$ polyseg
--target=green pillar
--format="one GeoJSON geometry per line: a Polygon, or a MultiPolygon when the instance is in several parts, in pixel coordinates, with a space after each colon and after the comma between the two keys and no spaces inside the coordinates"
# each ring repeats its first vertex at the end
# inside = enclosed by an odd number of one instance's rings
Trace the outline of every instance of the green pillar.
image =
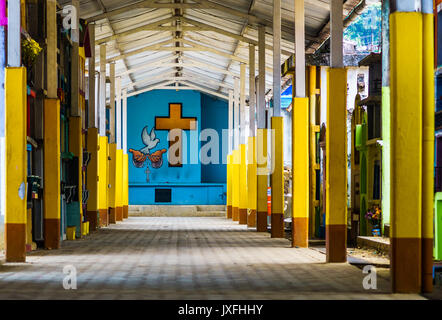
{"type": "Polygon", "coordinates": [[[383,141],[382,156],[382,232],[384,235],[385,225],[390,225],[390,178],[391,174],[390,163],[390,52],[389,41],[390,43],[389,25],[390,5],[389,1],[382,1],[382,69],[382,137],[383,141]]]}

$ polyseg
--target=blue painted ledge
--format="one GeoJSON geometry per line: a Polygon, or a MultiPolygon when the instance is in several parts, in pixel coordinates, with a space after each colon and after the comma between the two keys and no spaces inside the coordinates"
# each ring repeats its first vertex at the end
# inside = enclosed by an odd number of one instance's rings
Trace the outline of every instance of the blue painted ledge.
{"type": "Polygon", "coordinates": [[[173,183],[169,184],[165,183],[159,184],[133,183],[129,185],[129,201],[130,205],[226,205],[226,184],[218,183],[173,183]],[[155,202],[155,191],[158,189],[171,189],[171,202],[166,203],[162,202],[155,202]]]}

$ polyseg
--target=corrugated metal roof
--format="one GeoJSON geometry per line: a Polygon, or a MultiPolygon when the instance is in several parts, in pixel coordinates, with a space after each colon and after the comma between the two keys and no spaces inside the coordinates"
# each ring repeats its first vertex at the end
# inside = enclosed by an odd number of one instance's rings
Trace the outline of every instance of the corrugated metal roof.
{"type": "MultiPolygon", "coordinates": [[[[234,85],[234,79],[230,73],[239,77],[240,63],[229,56],[233,56],[248,61],[249,44],[239,40],[237,36],[242,36],[256,43],[258,38],[257,23],[266,24],[266,44],[271,48],[266,51],[266,65],[268,71],[272,70],[272,27],[273,0],[128,0],[123,2],[119,0],[80,0],[80,18],[89,19],[100,16],[95,22],[96,40],[105,39],[116,35],[116,39],[106,41],[108,60],[124,55],[124,59],[116,59],[116,74],[122,76],[122,85],[131,92],[143,89],[178,75],[189,81],[206,89],[226,95],[234,85]],[[133,31],[138,28],[179,15],[185,19],[177,24],[189,29],[179,34],[171,30],[178,22],[167,20],[158,28],[133,31]],[[142,5],[148,3],[157,3],[156,9],[148,6],[121,10],[117,15],[112,11],[136,4],[142,5]],[[154,49],[143,52],[143,48],[168,41],[163,52],[154,49]],[[184,3],[182,10],[161,7],[170,6],[171,1],[184,3]],[[191,44],[208,47],[210,51],[199,51],[191,48],[191,44]],[[205,27],[197,30],[188,20],[204,23],[205,27]],[[177,43],[185,47],[185,51],[173,50],[177,43]],[[220,28],[221,33],[206,26],[220,28]],[[236,35],[235,38],[225,34],[226,32],[236,35]],[[214,9],[206,6],[219,6],[214,9]],[[179,58],[181,65],[176,64],[179,58]],[[133,54],[135,50],[139,50],[137,54],[133,54]]],[[[329,8],[330,0],[305,0],[306,32],[306,47],[310,52],[318,47],[328,37],[329,8]]],[[[282,0],[282,51],[281,60],[285,61],[294,51],[294,0],[282,0]]],[[[354,0],[347,0],[344,5],[343,18],[347,17],[356,6],[366,1],[354,0]]],[[[266,78],[268,89],[272,87],[272,75],[269,71],[266,78]]],[[[70,0],[61,0],[60,5],[70,4],[70,0]]],[[[96,55],[98,63],[99,46],[96,46],[96,55]]]]}

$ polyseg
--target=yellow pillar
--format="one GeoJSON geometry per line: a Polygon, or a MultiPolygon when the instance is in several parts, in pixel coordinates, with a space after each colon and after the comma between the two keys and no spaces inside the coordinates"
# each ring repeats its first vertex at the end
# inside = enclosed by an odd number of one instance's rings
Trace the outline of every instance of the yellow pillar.
{"type": "Polygon", "coordinates": [[[283,155],[284,151],[283,146],[284,142],[283,121],[283,117],[272,117],[272,129],[274,137],[274,141],[272,141],[272,156],[271,191],[272,195],[271,204],[271,234],[272,238],[284,238],[284,208],[285,204],[284,189],[284,160],[283,155]]]}
{"type": "Polygon", "coordinates": [[[227,157],[227,207],[226,218],[228,219],[232,219],[232,171],[231,167],[232,163],[232,156],[230,153],[227,157]]]}
{"type": "Polygon", "coordinates": [[[100,143],[99,156],[99,217],[100,219],[99,226],[103,227],[108,225],[108,201],[107,196],[108,192],[108,183],[107,179],[108,165],[108,138],[105,136],[99,136],[100,143]]]}
{"type": "Polygon", "coordinates": [[[117,217],[116,208],[116,198],[117,188],[116,184],[117,166],[117,145],[114,143],[109,143],[109,166],[108,197],[109,219],[109,224],[115,224],[117,220],[116,215],[117,217]]]}
{"type": "Polygon", "coordinates": [[[347,227],[347,109],[346,105],[347,89],[347,73],[345,68],[329,68],[327,71],[327,119],[326,142],[326,251],[326,258],[327,262],[345,262],[347,256],[346,249],[347,227]]]}
{"type": "Polygon", "coordinates": [[[292,246],[297,247],[308,247],[309,225],[309,148],[309,98],[294,98],[294,104],[292,122],[293,122],[292,129],[293,127],[292,135],[293,151],[292,155],[293,161],[293,198],[292,215],[293,219],[292,230],[292,246]]]}
{"type": "Polygon", "coordinates": [[[60,186],[60,160],[61,156],[60,149],[60,103],[58,99],[46,99],[44,105],[44,187],[43,191],[44,207],[44,245],[46,249],[59,249],[61,236],[60,233],[60,220],[61,214],[60,205],[61,201],[60,186]]]}
{"type": "Polygon", "coordinates": [[[433,231],[434,189],[434,145],[435,119],[434,115],[435,97],[434,70],[434,18],[433,14],[425,13],[423,15],[423,154],[423,182],[422,193],[423,197],[422,202],[422,268],[423,272],[422,287],[422,292],[432,292],[433,288],[433,231]]]}
{"type": "Polygon", "coordinates": [[[26,16],[27,12],[26,11],[26,0],[20,0],[20,4],[21,22],[20,21],[21,25],[24,29],[27,29],[26,16]]]}
{"type": "Polygon", "coordinates": [[[26,68],[6,68],[5,80],[6,110],[6,139],[5,137],[7,159],[6,164],[6,205],[5,228],[5,238],[6,262],[25,262],[26,258],[26,238],[27,204],[26,186],[27,178],[27,158],[26,147],[27,143],[26,122],[27,116],[26,107],[27,103],[26,68]]]}
{"type": "Polygon", "coordinates": [[[99,137],[97,128],[89,128],[87,135],[87,149],[91,156],[89,164],[87,170],[87,189],[89,192],[89,196],[87,204],[87,210],[86,217],[90,224],[90,230],[94,231],[98,228],[99,194],[99,137]]]}
{"type": "Polygon", "coordinates": [[[423,95],[422,91],[423,83],[422,47],[423,25],[422,14],[413,12],[394,12],[390,17],[391,105],[391,234],[391,264],[392,286],[393,291],[398,293],[415,292],[420,292],[422,283],[422,196],[422,172],[423,148],[422,143],[423,95]]]}
{"type": "Polygon", "coordinates": [[[268,156],[267,158],[268,150],[268,129],[258,129],[257,132],[256,143],[257,177],[257,232],[267,232],[267,228],[268,206],[267,200],[268,184],[268,156]]]}
{"type": "Polygon", "coordinates": [[[239,221],[239,216],[240,194],[240,159],[241,157],[240,150],[233,150],[233,154],[232,175],[232,220],[235,221],[239,221]]]}
{"type": "Polygon", "coordinates": [[[123,218],[125,219],[129,218],[129,177],[128,173],[129,159],[128,154],[123,154],[123,167],[124,187],[123,192],[124,196],[123,209],[123,218]]]}
{"type": "Polygon", "coordinates": [[[247,146],[244,144],[240,144],[240,179],[239,202],[239,225],[247,225],[247,215],[248,199],[247,194],[248,196],[247,187],[247,146]]]}
{"type": "MultiPolygon", "coordinates": [[[[83,145],[82,122],[82,118],[78,116],[70,116],[69,119],[69,149],[78,159],[78,190],[77,188],[78,196],[78,200],[80,204],[80,218],[79,225],[83,220],[83,209],[82,202],[83,178],[83,145]]],[[[76,235],[82,237],[81,227],[78,234],[78,231],[76,235]]]]}
{"type": "Polygon", "coordinates": [[[117,149],[116,152],[116,176],[115,183],[116,193],[115,197],[116,211],[116,221],[123,221],[124,217],[123,206],[123,152],[121,149],[117,149]]]}
{"type": "Polygon", "coordinates": [[[248,182],[247,180],[248,188],[248,212],[247,223],[248,227],[256,227],[257,205],[257,177],[256,150],[256,137],[248,137],[248,161],[247,176],[248,182]]]}

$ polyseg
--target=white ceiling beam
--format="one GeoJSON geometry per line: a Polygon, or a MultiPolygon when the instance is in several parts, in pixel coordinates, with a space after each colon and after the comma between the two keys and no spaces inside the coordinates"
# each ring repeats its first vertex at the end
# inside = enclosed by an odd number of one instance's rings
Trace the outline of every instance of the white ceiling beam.
{"type": "Polygon", "coordinates": [[[170,39],[158,43],[153,45],[149,45],[136,50],[131,51],[123,53],[114,57],[107,59],[108,63],[127,58],[128,57],[132,56],[149,51],[167,51],[165,50],[159,50],[166,48],[161,46],[172,44],[175,42],[175,39],[170,39]]]}
{"type": "Polygon", "coordinates": [[[217,3],[212,2],[208,0],[196,0],[194,1],[205,5],[208,7],[208,8],[218,10],[222,12],[230,14],[241,18],[252,23],[264,23],[264,20],[260,19],[249,12],[245,12],[234,9],[231,8],[217,3]]]}
{"type": "Polygon", "coordinates": [[[195,26],[159,26],[153,31],[171,31],[175,32],[177,31],[188,32],[192,32],[205,31],[204,28],[199,27],[195,26]]]}
{"type": "Polygon", "coordinates": [[[168,62],[176,58],[173,56],[167,56],[157,60],[149,62],[138,67],[130,69],[122,73],[119,73],[118,76],[122,76],[138,72],[144,71],[153,67],[159,68],[168,67],[192,67],[205,70],[209,69],[214,71],[218,73],[225,74],[235,77],[240,75],[226,70],[220,67],[217,67],[209,63],[200,61],[189,57],[183,58],[192,62],[186,62],[178,63],[172,62],[168,62]]]}
{"type": "Polygon", "coordinates": [[[200,73],[201,72],[196,72],[192,70],[186,69],[185,68],[183,75],[185,76],[189,76],[195,78],[201,79],[210,83],[224,86],[225,87],[231,89],[233,89],[233,85],[226,83],[223,84],[220,79],[215,79],[211,77],[200,73]]]}
{"type": "MultiPolygon", "coordinates": [[[[151,51],[197,51],[195,52],[205,51],[213,53],[217,55],[223,56],[227,58],[229,58],[231,55],[215,49],[207,47],[204,47],[200,45],[196,45],[198,46],[190,47],[162,47],[156,50],[156,49],[151,51]]],[[[232,59],[240,62],[244,63],[245,59],[233,56],[232,55],[232,59]]]]}
{"type": "MultiPolygon", "coordinates": [[[[108,18],[112,17],[116,15],[122,14],[132,10],[150,7],[148,6],[157,0],[144,0],[133,4],[125,6],[123,6],[117,9],[110,10],[106,13],[108,18]]],[[[104,19],[107,16],[104,13],[91,16],[85,19],[90,23],[91,22],[92,22],[104,19]]]]}
{"type": "MultiPolygon", "coordinates": [[[[229,75],[232,77],[236,77],[239,78],[240,74],[233,71],[228,71],[224,68],[219,66],[217,67],[207,62],[203,62],[197,59],[193,58],[189,56],[185,56],[184,58],[186,61],[190,61],[195,65],[202,68],[203,70],[208,69],[210,69],[222,74],[229,75]]],[[[266,71],[268,71],[269,75],[267,78],[271,79],[270,74],[271,74],[273,69],[270,67],[266,67],[266,71]]],[[[267,83],[271,85],[272,81],[266,81],[267,83]]],[[[183,65],[193,67],[193,65],[187,65],[186,63],[183,65]]]]}
{"type": "MultiPolygon", "coordinates": [[[[183,17],[175,16],[160,20],[156,22],[141,26],[110,36],[97,40],[97,44],[100,44],[116,40],[121,37],[128,36],[137,33],[145,31],[176,31],[180,27],[180,31],[187,32],[201,32],[208,31],[218,33],[245,43],[257,45],[257,41],[253,39],[224,30],[195,20],[183,17]],[[179,20],[183,23],[190,24],[194,26],[162,26],[163,24],[170,23],[174,22],[179,20]]],[[[282,49],[282,54],[289,56],[293,54],[294,52],[282,49]]],[[[272,46],[267,44],[266,47],[269,50],[273,50],[272,46]]]]}
{"type": "Polygon", "coordinates": [[[155,86],[155,88],[150,89],[152,88],[147,89],[147,91],[142,90],[141,92],[137,92],[133,95],[138,95],[141,93],[147,92],[155,90],[177,90],[175,91],[184,90],[189,90],[198,91],[195,87],[191,87],[182,85],[180,82],[175,82],[165,86],[167,85],[161,85],[155,86]]]}
{"type": "MultiPolygon", "coordinates": [[[[136,82],[135,84],[139,86],[140,85],[144,85],[153,84],[150,82],[157,83],[158,83],[158,80],[163,81],[196,81],[199,85],[203,86],[205,84],[203,83],[199,83],[203,77],[197,76],[188,75],[178,76],[180,77],[175,76],[175,71],[166,74],[162,74],[154,77],[150,77],[147,79],[141,80],[136,82]]],[[[219,81],[206,81],[207,83],[212,82],[217,86],[221,85],[226,88],[232,88],[232,86],[227,84],[223,84],[219,81]]]]}
{"type": "MultiPolygon", "coordinates": [[[[201,27],[201,31],[209,31],[218,33],[245,43],[251,44],[258,45],[258,41],[255,40],[244,36],[243,33],[239,35],[219,28],[191,19],[183,17],[182,21],[186,23],[201,27]]],[[[294,52],[282,49],[284,50],[280,51],[285,55],[291,56],[294,52]]],[[[272,45],[266,45],[266,49],[270,50],[274,50],[272,45]]]]}
{"type": "Polygon", "coordinates": [[[207,45],[200,42],[187,40],[182,38],[182,42],[185,44],[193,46],[193,48],[198,49],[199,50],[192,50],[195,51],[206,51],[219,55],[223,56],[229,59],[231,59],[241,63],[248,64],[248,60],[217,49],[215,49],[212,47],[207,46],[207,45]]]}
{"type": "MultiPolygon", "coordinates": [[[[240,33],[241,36],[245,34],[246,30],[250,20],[247,18],[244,23],[240,33]]],[[[249,14],[254,10],[255,2],[256,4],[255,0],[251,0],[250,4],[249,5],[248,14],[249,14]]],[[[236,42],[235,47],[232,53],[234,55],[236,54],[238,49],[239,49],[240,42],[238,40],[237,43],[236,42]]],[[[231,68],[233,61],[234,60],[230,60],[228,64],[226,69],[228,70],[231,68]]],[[[222,81],[224,82],[226,81],[226,77],[225,75],[222,81]]],[[[221,87],[219,87],[218,91],[222,90],[221,89],[221,87]]]]}
{"type": "Polygon", "coordinates": [[[196,90],[203,92],[228,100],[228,95],[225,95],[210,89],[206,88],[202,86],[201,85],[186,81],[181,81],[179,82],[186,85],[190,88],[194,88],[196,90]]]}
{"type": "Polygon", "coordinates": [[[218,66],[216,66],[207,62],[204,62],[198,59],[187,56],[185,57],[186,61],[189,60],[192,62],[192,66],[200,67],[201,68],[213,70],[219,73],[221,73],[232,76],[233,77],[239,77],[239,74],[235,74],[234,72],[230,71],[218,66]]]}
{"type": "MultiPolygon", "coordinates": [[[[108,17],[110,17],[128,12],[132,10],[143,8],[168,8],[172,9],[176,8],[187,9],[212,9],[217,10],[242,18],[254,23],[265,22],[257,18],[257,17],[235,9],[205,0],[195,0],[195,3],[155,3],[155,0],[145,0],[133,4],[121,7],[117,9],[111,10],[108,11],[108,17]]],[[[88,22],[92,22],[100,20],[106,17],[104,14],[98,14],[88,17],[87,20],[88,22]]]]}
{"type": "MultiPolygon", "coordinates": [[[[104,5],[102,2],[102,0],[96,0],[99,6],[103,13],[104,17],[106,20],[113,35],[115,34],[115,32],[108,16],[106,7],[104,5]]],[[[121,50],[119,47],[118,41],[117,40],[115,44],[115,48],[121,55],[121,50]]],[[[123,64],[126,70],[128,70],[128,65],[126,60],[125,59],[121,59],[123,60],[123,64]]],[[[132,79],[130,75],[129,74],[129,79],[132,84],[133,84],[134,80],[132,79]]],[[[131,87],[135,89],[136,88],[132,85],[131,87]]],[[[95,25],[92,26],[95,27],[95,25]]]]}
{"type": "Polygon", "coordinates": [[[157,74],[160,70],[162,72],[166,71],[164,69],[175,67],[177,66],[176,64],[172,63],[168,63],[164,64],[157,65],[153,66],[150,66],[150,68],[144,68],[141,70],[136,71],[139,72],[144,72],[140,75],[138,75],[138,77],[143,76],[147,76],[145,77],[152,76],[152,73],[154,73],[153,75],[157,74]]]}
{"type": "Polygon", "coordinates": [[[218,33],[238,40],[246,43],[257,44],[257,41],[249,38],[247,38],[241,35],[236,34],[232,32],[227,31],[208,24],[191,19],[190,18],[182,17],[181,20],[182,22],[201,27],[201,29],[203,29],[206,31],[210,31],[218,33]]]}
{"type": "Polygon", "coordinates": [[[169,78],[171,78],[174,76],[175,72],[176,71],[170,71],[172,72],[165,73],[163,72],[155,76],[149,76],[142,80],[136,81],[135,84],[139,86],[142,85],[146,85],[150,83],[150,82],[154,82],[156,80],[173,80],[169,78]]]}
{"type": "Polygon", "coordinates": [[[131,97],[134,96],[147,92],[160,88],[160,87],[169,85],[175,83],[175,81],[168,81],[166,82],[160,83],[143,89],[131,92],[132,93],[127,94],[127,97],[131,97]]]}
{"type": "Polygon", "coordinates": [[[227,89],[231,89],[233,87],[230,85],[226,84],[222,84],[221,81],[210,81],[200,76],[196,76],[188,75],[188,73],[184,73],[183,76],[178,80],[189,81],[190,81],[200,85],[203,86],[207,83],[208,84],[216,85],[217,86],[221,85],[225,88],[227,89]]]}
{"type": "MultiPolygon", "coordinates": [[[[173,38],[170,32],[165,31],[161,31],[155,32],[155,31],[150,34],[147,34],[142,37],[138,39],[131,39],[129,40],[125,39],[121,39],[121,42],[125,44],[124,47],[124,52],[128,52],[146,47],[146,46],[160,43],[168,39],[172,40],[173,38]]],[[[116,53],[110,50],[109,57],[113,57],[116,56],[116,53]]],[[[110,42],[108,47],[112,48],[112,44],[110,42]]],[[[120,39],[117,40],[120,41],[120,39]]]]}
{"type": "Polygon", "coordinates": [[[228,100],[228,96],[194,83],[176,78],[177,79],[156,84],[143,89],[132,92],[126,96],[131,97],[144,93],[155,90],[193,90],[203,92],[223,99],[228,100]],[[177,84],[181,84],[185,86],[175,86],[177,84]]]}
{"type": "Polygon", "coordinates": [[[213,91],[209,90],[202,89],[195,86],[187,86],[189,85],[183,86],[184,85],[177,86],[177,85],[182,83],[175,83],[175,85],[171,85],[165,86],[164,85],[158,86],[152,89],[147,89],[147,91],[142,91],[134,93],[133,96],[138,95],[142,93],[154,90],[177,90],[175,91],[183,90],[187,90],[198,91],[206,93],[211,95],[216,96],[222,99],[228,100],[228,96],[217,93],[213,91]]]}
{"type": "Polygon", "coordinates": [[[141,26],[122,32],[121,32],[117,34],[96,40],[96,43],[99,44],[105,43],[110,41],[115,40],[121,37],[127,36],[139,32],[152,30],[153,31],[158,30],[158,27],[164,24],[169,23],[170,23],[176,20],[176,17],[170,17],[168,18],[162,19],[158,21],[141,26]]]}
{"type": "Polygon", "coordinates": [[[330,5],[331,4],[316,0],[304,0],[304,4],[310,4],[308,5],[316,7],[321,8],[328,11],[329,9],[330,11],[330,5]]]}
{"type": "Polygon", "coordinates": [[[176,39],[170,39],[157,44],[148,46],[135,50],[118,55],[107,60],[108,63],[120,60],[132,56],[149,51],[169,51],[173,52],[178,51],[205,51],[234,60],[240,62],[244,63],[248,63],[247,60],[224,52],[210,47],[199,44],[194,44],[190,41],[182,39],[181,42],[186,42],[193,45],[192,47],[182,47],[184,46],[176,47],[164,47],[164,45],[172,44],[176,42],[176,39]]]}
{"type": "Polygon", "coordinates": [[[168,62],[175,58],[175,56],[168,56],[170,55],[167,56],[162,58],[147,62],[140,66],[135,68],[130,69],[117,75],[122,76],[129,74],[142,71],[150,68],[154,66],[160,65],[167,61],[168,62]]]}
{"type": "Polygon", "coordinates": [[[160,9],[183,9],[181,10],[188,9],[208,9],[208,6],[204,5],[205,4],[191,3],[154,3],[150,5],[149,4],[149,8],[160,9]]]}

